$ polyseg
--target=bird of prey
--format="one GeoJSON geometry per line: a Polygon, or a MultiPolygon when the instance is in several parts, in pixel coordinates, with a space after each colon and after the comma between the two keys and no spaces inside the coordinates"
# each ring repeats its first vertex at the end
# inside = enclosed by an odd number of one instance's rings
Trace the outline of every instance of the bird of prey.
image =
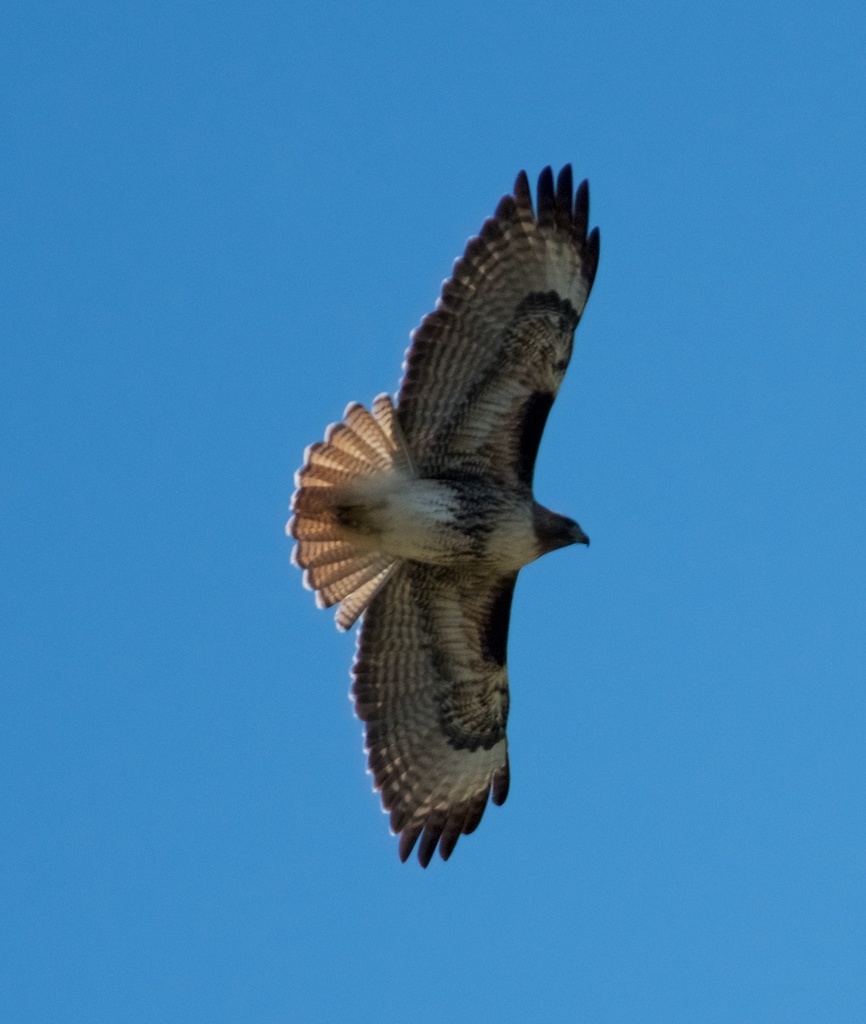
{"type": "Polygon", "coordinates": [[[321,441],[308,447],[296,483],[287,533],[296,541],[293,557],[321,607],[337,605],[336,624],[345,631],[363,614],[353,670],[352,694],[357,715],[365,722],[368,763],[404,862],[418,842],[418,859],[425,868],[437,847],[447,860],[460,836],[476,829],[489,798],[501,806],[510,788],[506,728],[509,704],[506,651],[512,597],[519,569],[549,551],[589,540],[577,522],[547,509],[533,499],[533,472],[542,432],[572,354],[574,331],[584,309],[598,265],[599,230],[588,231],[588,183],[574,189],[570,165],[554,179],[550,166],[539,175],[536,206],[524,171],[456,263],[435,308],[412,334],[396,404],[385,394],[374,399],[370,411],[354,402],[321,441]]]}

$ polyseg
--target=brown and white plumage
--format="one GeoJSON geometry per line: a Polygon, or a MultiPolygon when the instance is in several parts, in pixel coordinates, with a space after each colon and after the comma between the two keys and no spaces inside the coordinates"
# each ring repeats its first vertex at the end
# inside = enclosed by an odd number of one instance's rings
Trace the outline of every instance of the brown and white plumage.
{"type": "Polygon", "coordinates": [[[376,398],[371,413],[354,403],[322,441],[309,447],[299,473],[288,532],[298,541],[293,555],[322,606],[338,604],[337,625],[348,629],[363,612],[352,691],[358,716],[365,722],[370,768],[406,860],[417,841],[419,859],[425,867],[437,847],[446,860],[460,836],[476,828],[489,798],[501,805],[508,791],[506,644],[512,597],[519,568],[547,551],[588,539],[575,522],[539,506],[531,495],[534,465],[545,422],[570,360],[574,332],[589,295],[598,262],[598,229],[587,235],[588,187],[584,181],[574,193],[570,166],[554,180],[549,167],[540,174],[535,211],[525,172],[457,262],[435,309],[413,334],[396,408],[386,395],[376,398]]]}

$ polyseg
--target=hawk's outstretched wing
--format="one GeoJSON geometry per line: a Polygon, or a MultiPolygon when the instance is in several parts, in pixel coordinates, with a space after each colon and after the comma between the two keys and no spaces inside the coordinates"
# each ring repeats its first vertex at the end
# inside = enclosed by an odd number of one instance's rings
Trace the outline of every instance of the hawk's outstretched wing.
{"type": "Polygon", "coordinates": [[[472,471],[507,484],[519,481],[531,484],[536,454],[546,420],[570,359],[573,333],[586,303],[598,264],[599,236],[596,228],[587,236],[588,186],[585,180],[574,194],[571,167],[564,167],[555,183],[549,166],[539,175],[537,209],[534,213],[527,176],[521,171],[512,194],[502,198],[494,216],[486,221],[479,236],[471,240],[444,287],[438,305],[414,333],[398,398],[398,415],[417,469],[424,475],[472,471]]]}
{"type": "Polygon", "coordinates": [[[406,562],[384,585],[365,612],[353,673],[353,695],[358,716],[365,721],[369,766],[395,833],[401,833],[400,856],[405,861],[420,835],[419,860],[426,866],[437,846],[446,860],[460,836],[476,829],[490,794],[497,805],[503,803],[508,792],[509,774],[505,729],[509,702],[505,649],[515,575],[497,578],[475,576],[462,571],[406,562]]]}

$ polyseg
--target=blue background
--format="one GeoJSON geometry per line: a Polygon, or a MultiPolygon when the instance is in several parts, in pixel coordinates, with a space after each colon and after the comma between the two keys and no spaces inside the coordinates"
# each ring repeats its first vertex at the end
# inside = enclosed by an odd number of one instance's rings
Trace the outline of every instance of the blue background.
{"type": "Polygon", "coordinates": [[[10,3],[2,18],[2,364],[0,370],[2,613],[0,1020],[28,1022],[445,1021],[861,1022],[866,1004],[866,557],[864,553],[866,329],[866,7],[858,3],[466,3],[10,3]],[[365,770],[360,727],[346,698],[353,646],[301,587],[283,531],[294,469],[348,402],[396,389],[409,331],[434,304],[442,278],[517,174],[568,161],[592,183],[591,223],[602,227],[601,265],[568,374],[542,444],[535,486],[540,501],[579,520],[594,541],[530,565],[517,586],[510,643],[512,791],[447,863],[401,865],[365,770]]]}

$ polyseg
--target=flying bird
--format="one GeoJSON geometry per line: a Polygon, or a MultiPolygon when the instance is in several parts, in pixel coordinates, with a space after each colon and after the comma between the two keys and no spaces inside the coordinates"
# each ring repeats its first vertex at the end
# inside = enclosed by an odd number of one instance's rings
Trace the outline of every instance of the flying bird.
{"type": "Polygon", "coordinates": [[[506,727],[509,705],[506,648],[512,599],[519,569],[549,551],[589,540],[577,522],[537,504],[533,496],[534,464],[546,421],[571,357],[574,333],[588,298],[599,259],[599,229],[588,232],[588,182],[574,190],[570,165],[554,179],[550,166],[538,178],[536,209],[524,171],[456,263],[434,309],[413,333],[396,402],[380,394],[368,409],[353,402],[320,442],[308,447],[296,481],[287,533],[296,541],[293,557],[321,607],[336,606],[336,626],[346,631],[363,615],[353,670],[352,694],[357,715],[365,722],[368,765],[405,862],[417,844],[419,862],[426,868],[437,847],[447,861],[461,835],[475,831],[489,799],[501,806],[510,788],[506,727]]]}

